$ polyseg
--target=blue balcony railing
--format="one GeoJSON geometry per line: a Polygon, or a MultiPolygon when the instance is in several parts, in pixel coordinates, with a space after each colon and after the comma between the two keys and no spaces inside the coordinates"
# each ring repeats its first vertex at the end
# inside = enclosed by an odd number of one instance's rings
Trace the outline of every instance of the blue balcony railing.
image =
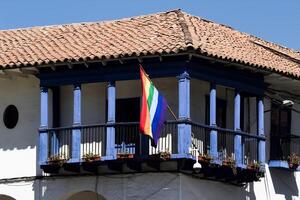
{"type": "Polygon", "coordinates": [[[196,147],[199,151],[200,154],[210,154],[210,132],[213,130],[217,131],[218,137],[218,156],[220,160],[227,156],[235,156],[234,141],[235,136],[237,135],[241,136],[242,145],[241,149],[243,161],[243,165],[254,162],[258,160],[258,146],[260,140],[265,140],[263,137],[248,133],[204,125],[187,120],[181,121],[170,121],[166,122],[162,131],[161,136],[156,147],[153,147],[150,140],[144,136],[139,131],[139,123],[137,122],[106,124],[88,125],[72,127],[54,128],[41,130],[40,133],[46,133],[48,138],[47,149],[47,159],[55,156],[67,160],[72,160],[74,144],[79,144],[80,156],[80,161],[84,161],[81,159],[87,154],[97,155],[103,158],[106,158],[107,132],[107,127],[114,127],[115,131],[115,148],[116,154],[129,154],[135,157],[147,157],[148,155],[157,154],[160,152],[168,152],[172,154],[178,154],[178,124],[185,124],[191,126],[191,147],[196,147]],[[80,130],[81,138],[80,143],[72,141],[72,132],[75,130],[80,130]]]}

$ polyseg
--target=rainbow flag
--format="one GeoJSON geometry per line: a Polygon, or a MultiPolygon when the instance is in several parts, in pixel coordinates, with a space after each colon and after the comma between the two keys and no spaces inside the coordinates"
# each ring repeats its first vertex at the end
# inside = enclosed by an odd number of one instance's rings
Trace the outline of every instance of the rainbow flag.
{"type": "Polygon", "coordinates": [[[142,86],[142,106],[140,118],[140,129],[141,133],[150,136],[153,140],[156,146],[160,135],[163,124],[165,121],[165,115],[167,107],[167,103],[165,99],[158,91],[143,69],[141,65],[140,67],[140,74],[142,86]]]}

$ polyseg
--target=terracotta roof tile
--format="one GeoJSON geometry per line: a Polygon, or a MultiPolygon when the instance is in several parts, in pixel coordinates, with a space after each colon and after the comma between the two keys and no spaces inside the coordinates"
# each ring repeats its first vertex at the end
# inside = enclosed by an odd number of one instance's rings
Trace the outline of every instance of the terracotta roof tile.
{"type": "Polygon", "coordinates": [[[196,53],[229,61],[250,65],[254,67],[273,71],[298,78],[300,78],[300,52],[277,45],[247,34],[239,32],[227,26],[219,24],[184,13],[178,10],[161,13],[142,16],[126,19],[104,22],[87,23],[63,25],[39,27],[13,30],[6,30],[0,31],[0,68],[18,67],[72,61],[95,59],[102,59],[119,58],[131,56],[139,56],[151,54],[166,54],[183,52],[190,48],[196,53]]]}

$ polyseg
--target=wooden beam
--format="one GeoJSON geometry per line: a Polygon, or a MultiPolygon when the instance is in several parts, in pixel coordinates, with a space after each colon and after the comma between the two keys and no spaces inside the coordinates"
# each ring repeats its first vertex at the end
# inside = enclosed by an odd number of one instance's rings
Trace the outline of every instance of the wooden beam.
{"type": "Polygon", "coordinates": [[[5,71],[1,70],[0,71],[0,79],[11,79],[11,76],[6,73],[5,71]]]}
{"type": "Polygon", "coordinates": [[[16,68],[12,69],[6,69],[3,71],[9,75],[13,75],[25,78],[29,77],[28,76],[27,74],[24,74],[20,68],[16,68]]]}
{"type": "Polygon", "coordinates": [[[4,70],[0,70],[0,75],[6,75],[7,74],[4,70]]]}
{"type": "Polygon", "coordinates": [[[38,69],[34,67],[29,67],[31,68],[22,68],[20,69],[23,74],[34,75],[38,74],[39,72],[39,70],[38,69]]]}

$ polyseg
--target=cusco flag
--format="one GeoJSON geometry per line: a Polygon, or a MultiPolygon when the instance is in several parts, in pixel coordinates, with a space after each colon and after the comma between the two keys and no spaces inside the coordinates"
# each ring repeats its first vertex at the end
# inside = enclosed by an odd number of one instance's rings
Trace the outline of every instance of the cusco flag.
{"type": "Polygon", "coordinates": [[[165,116],[167,105],[167,103],[165,99],[159,92],[156,88],[143,69],[141,65],[140,67],[140,74],[142,86],[142,106],[140,118],[140,129],[141,133],[150,136],[153,140],[156,146],[165,120],[165,116]]]}

